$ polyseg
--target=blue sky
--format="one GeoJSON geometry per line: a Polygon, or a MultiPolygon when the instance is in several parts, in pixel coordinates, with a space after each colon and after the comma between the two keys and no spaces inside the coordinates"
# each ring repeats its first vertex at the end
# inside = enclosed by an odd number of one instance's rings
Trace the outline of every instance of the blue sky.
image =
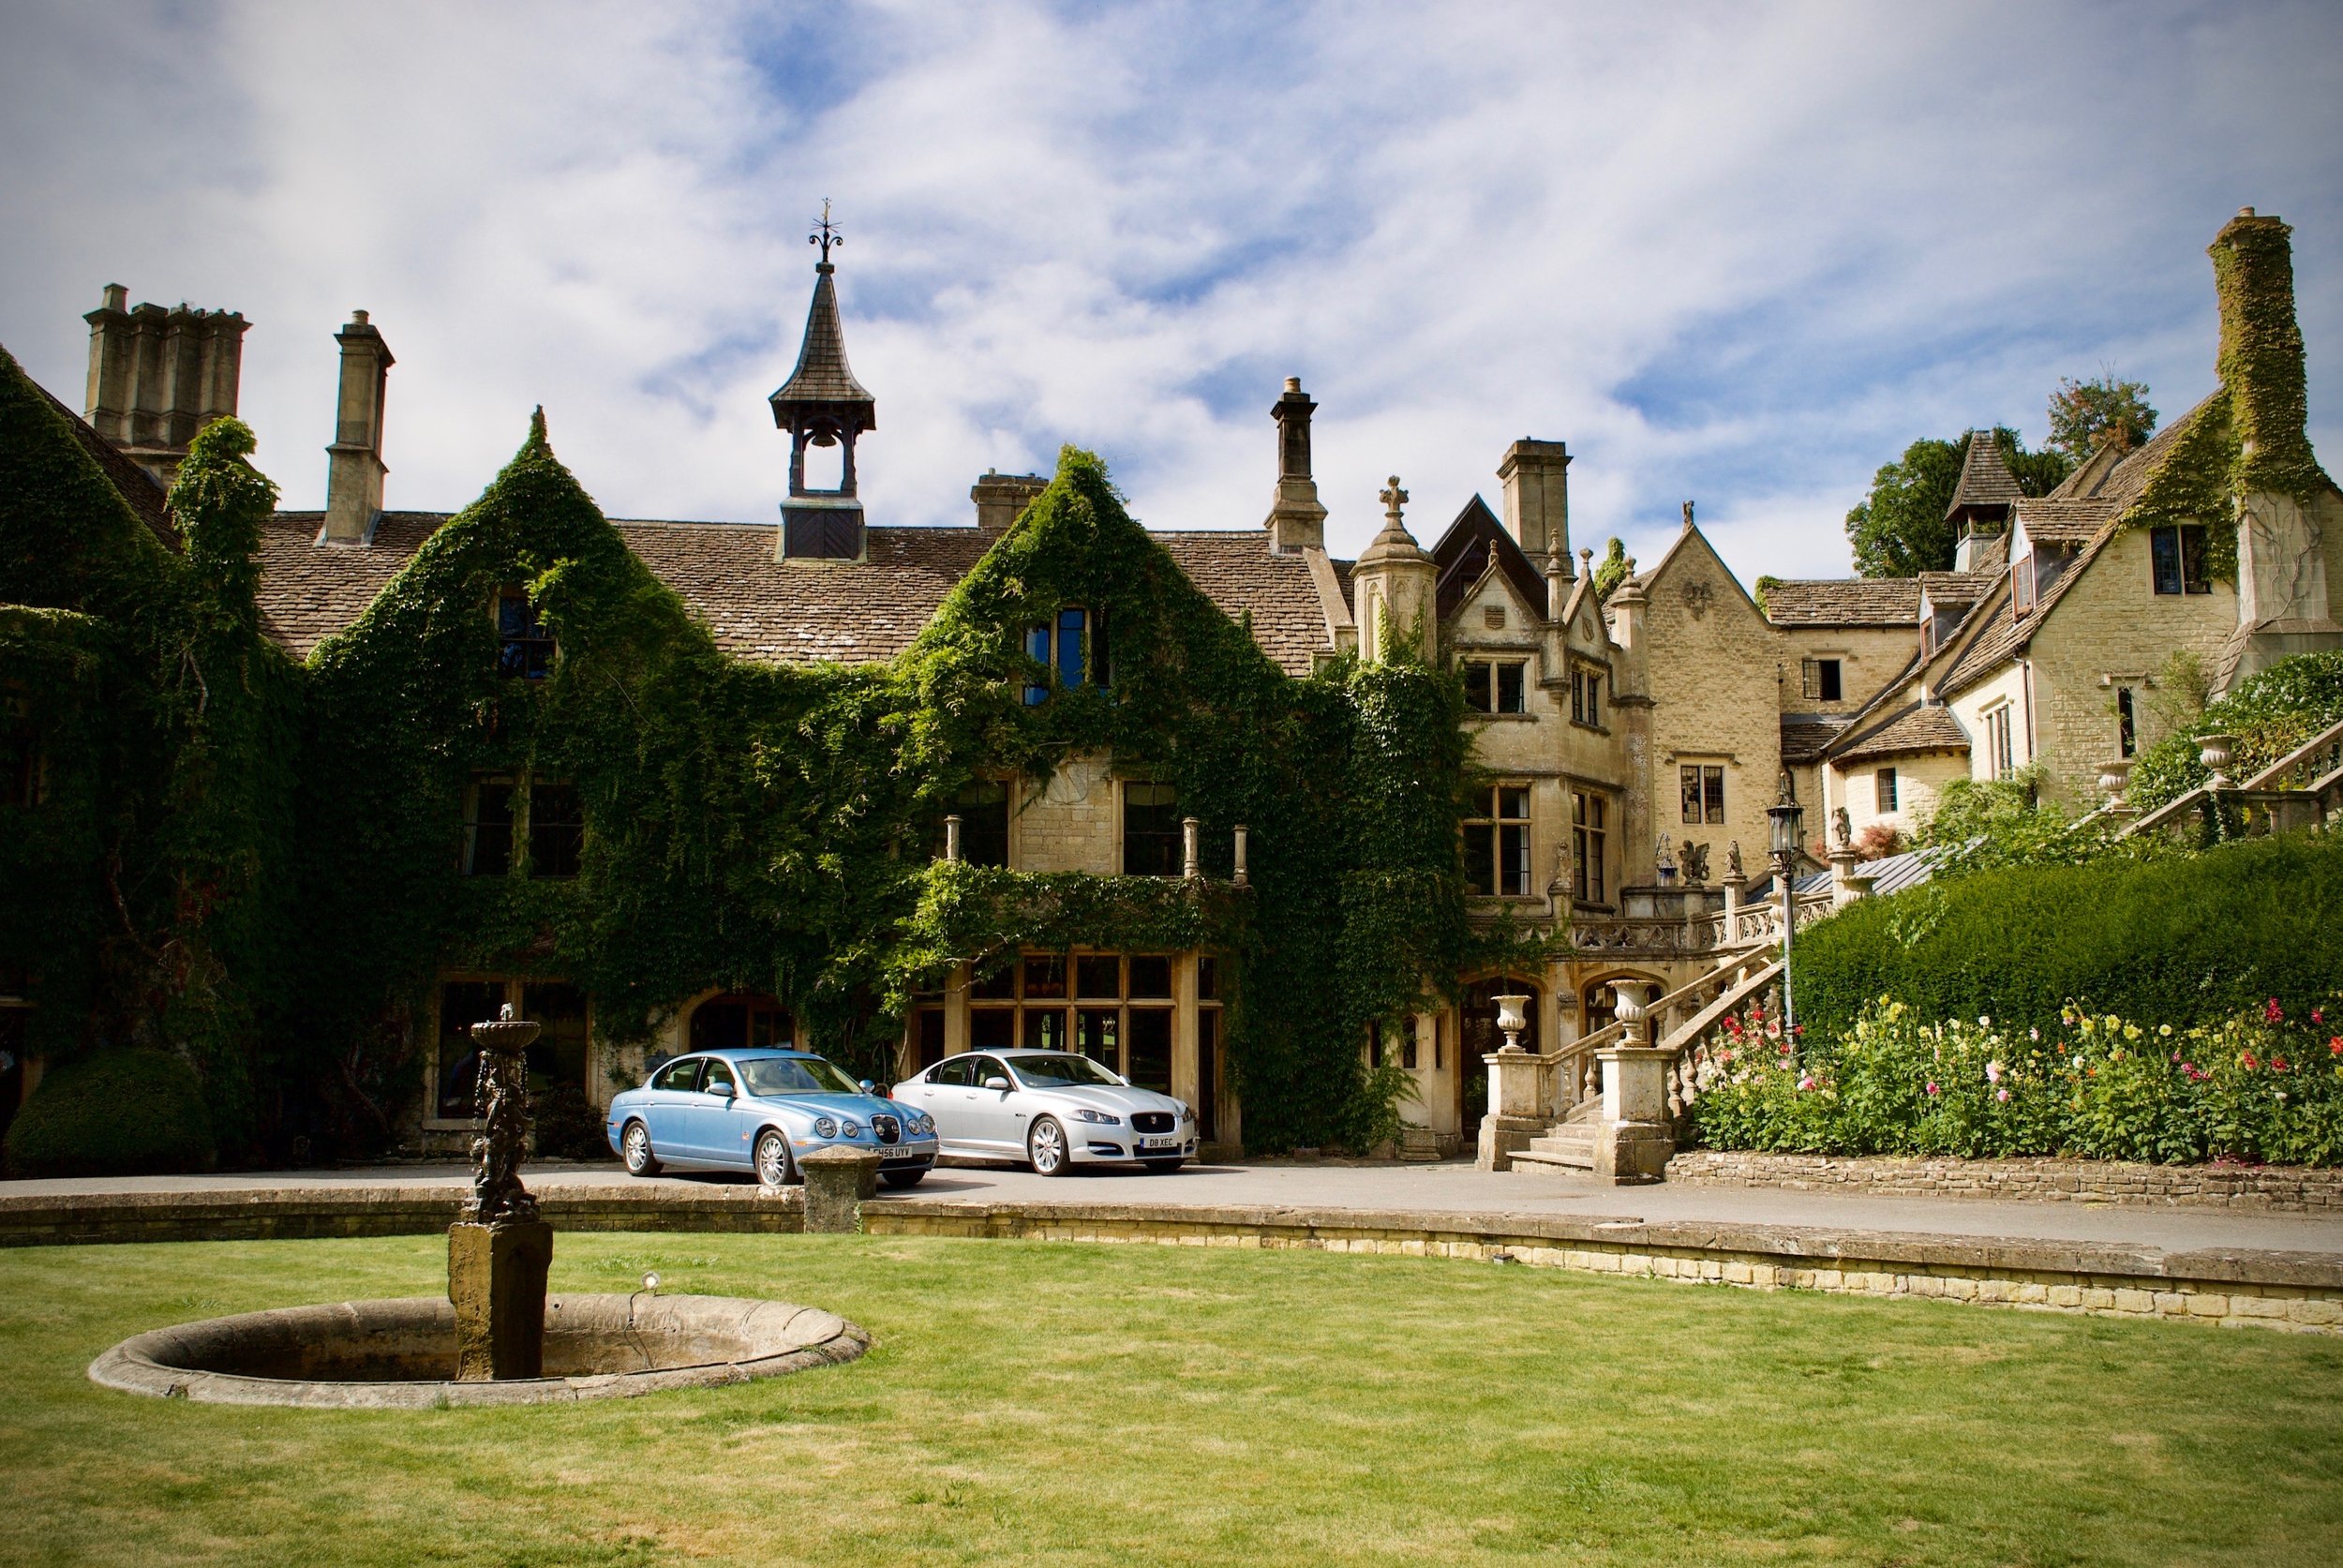
{"type": "Polygon", "coordinates": [[[1318,469],[1335,547],[1354,553],[1378,527],[1382,476],[1401,473],[1428,542],[1524,435],[1571,443],[1574,540],[1657,557],[1686,498],[1743,577],[1843,573],[1843,513],[1906,441],[2003,420],[2038,442],[2056,380],[2112,369],[2147,381],[2168,418],[2212,388],[2216,321],[2205,244],[2245,204],[2292,222],[2314,434],[2333,469],[2343,451],[2343,9],[2330,5],[1739,6],[1379,5],[19,5],[0,11],[1,342],[68,403],[81,400],[89,310],[102,284],[248,316],[243,406],[290,506],[321,500],[339,322],[365,306],[395,350],[385,452],[391,506],[453,510],[478,493],[545,403],[557,448],[612,515],[771,519],[786,463],[763,399],[792,364],[811,278],[806,221],[834,199],[850,353],[881,409],[859,466],[875,521],[964,522],[978,472],[1047,468],[1063,441],[1100,450],[1145,521],[1166,527],[1257,527],[1275,480],[1271,402],[1292,373],[1319,398],[1318,469]]]}

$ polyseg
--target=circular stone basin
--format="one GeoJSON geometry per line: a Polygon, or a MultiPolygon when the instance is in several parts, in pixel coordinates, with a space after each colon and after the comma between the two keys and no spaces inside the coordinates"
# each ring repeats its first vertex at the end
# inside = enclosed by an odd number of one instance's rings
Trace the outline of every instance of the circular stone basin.
{"type": "Polygon", "coordinates": [[[745,1381],[851,1361],[866,1351],[870,1337],[855,1324],[825,1310],[760,1299],[645,1294],[552,1294],[546,1301],[543,1378],[490,1381],[454,1381],[456,1353],[454,1308],[441,1297],[386,1299],[274,1309],[181,1324],[132,1337],[106,1351],[88,1369],[93,1381],[126,1392],[212,1402],[331,1408],[417,1409],[574,1401],[745,1381]]]}

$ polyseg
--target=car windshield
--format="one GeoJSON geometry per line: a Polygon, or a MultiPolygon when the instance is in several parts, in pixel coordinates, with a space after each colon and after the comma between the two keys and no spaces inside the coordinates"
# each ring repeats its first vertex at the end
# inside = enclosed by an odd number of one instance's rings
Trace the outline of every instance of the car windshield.
{"type": "Polygon", "coordinates": [[[752,1096],[771,1096],[813,1093],[860,1094],[860,1086],[836,1067],[819,1058],[768,1057],[748,1059],[738,1064],[752,1096]]]}
{"type": "Polygon", "coordinates": [[[1030,1087],[1054,1087],[1075,1085],[1123,1087],[1123,1080],[1082,1054],[1054,1053],[1022,1055],[1010,1058],[1011,1066],[1022,1080],[1030,1087]]]}

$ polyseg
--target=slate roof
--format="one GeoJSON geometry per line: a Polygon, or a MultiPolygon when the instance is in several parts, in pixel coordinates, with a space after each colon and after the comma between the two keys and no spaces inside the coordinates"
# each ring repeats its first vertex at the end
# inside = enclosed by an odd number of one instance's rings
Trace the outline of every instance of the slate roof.
{"type": "Polygon", "coordinates": [[[769,396],[779,424],[787,426],[786,412],[793,408],[852,405],[863,430],[875,428],[874,397],[855,379],[847,363],[831,265],[819,265],[799,357],[791,377],[769,396]]]}
{"type": "Polygon", "coordinates": [[[1802,765],[1817,761],[1827,747],[1845,726],[1845,721],[1810,716],[1784,716],[1780,724],[1781,761],[1784,766],[1802,765]]]}
{"type": "Polygon", "coordinates": [[[2026,498],[2017,502],[2017,516],[2030,539],[2038,545],[2067,546],[2084,545],[2111,516],[2112,504],[2104,499],[2078,497],[2026,498]]]}
{"type": "Polygon", "coordinates": [[[1992,429],[1969,431],[1962,470],[1946,515],[1948,518],[1965,508],[2006,507],[2020,500],[2021,490],[2001,452],[1992,429]]]}
{"type": "Polygon", "coordinates": [[[176,552],[182,548],[182,540],[168,510],[165,491],[149,472],[108,442],[84,419],[35,381],[35,388],[64,419],[81,445],[105,473],[133,512],[167,546],[176,552]]]}
{"type": "MultiPolygon", "coordinates": [[[[806,566],[776,561],[774,525],[614,519],[613,526],[638,558],[684,600],[727,654],[752,662],[870,664],[890,660],[910,645],[951,590],[999,536],[970,528],[870,527],[866,561],[806,566]]],[[[317,545],[320,513],[279,513],[262,530],[259,595],[264,631],[296,658],[306,659],[321,640],[351,625],[447,515],[385,513],[370,546],[317,545]]],[[[1233,620],[1251,611],[1254,640],[1290,674],[1306,675],[1333,642],[1308,561],[1300,554],[1272,555],[1261,530],[1153,532],[1188,577],[1233,620]]],[[[1351,562],[1331,562],[1346,594],[1351,562]]]]}
{"type": "Polygon", "coordinates": [[[1922,591],[1933,605],[1944,606],[1963,606],[1973,605],[1992,590],[2000,579],[1998,572],[1977,571],[1968,573],[1951,572],[1921,572],[1917,580],[1922,591]]]}
{"type": "Polygon", "coordinates": [[[1968,752],[1969,740],[1948,709],[1941,706],[1915,706],[1903,709],[1837,754],[1836,760],[1843,764],[1923,752],[1968,752]]]}
{"type": "Polygon", "coordinates": [[[2122,515],[2139,497],[2150,476],[2179,439],[2221,394],[2215,393],[2113,465],[2089,464],[2078,477],[2083,483],[2064,485],[2050,499],[2071,508],[2061,515],[2080,520],[2086,507],[2096,510],[2100,519],[2081,548],[2078,558],[2045,590],[2034,609],[2022,619],[2011,615],[2007,583],[1977,605],[1960,634],[1972,639],[1940,682],[1940,695],[1949,696],[1983,679],[2027,643],[2033,633],[2088,568],[2120,527],[2122,515]]]}
{"type": "Polygon", "coordinates": [[[1777,581],[1767,587],[1765,605],[1768,621],[1777,626],[1916,626],[1920,591],[1917,578],[1847,579],[1797,579],[1777,581]]]}

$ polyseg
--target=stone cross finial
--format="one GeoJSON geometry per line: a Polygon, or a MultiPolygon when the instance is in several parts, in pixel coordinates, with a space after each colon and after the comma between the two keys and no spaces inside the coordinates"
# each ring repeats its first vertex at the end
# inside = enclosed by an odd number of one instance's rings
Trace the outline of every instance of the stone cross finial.
{"type": "Polygon", "coordinates": [[[830,199],[825,198],[821,216],[813,229],[809,234],[809,244],[820,246],[820,261],[823,266],[828,265],[828,254],[833,246],[843,246],[843,235],[837,231],[830,218],[830,199]]]}
{"type": "Polygon", "coordinates": [[[1400,487],[1400,476],[1395,474],[1388,477],[1388,486],[1380,493],[1379,498],[1385,504],[1387,527],[1403,529],[1402,509],[1410,498],[1408,491],[1400,487]]]}

